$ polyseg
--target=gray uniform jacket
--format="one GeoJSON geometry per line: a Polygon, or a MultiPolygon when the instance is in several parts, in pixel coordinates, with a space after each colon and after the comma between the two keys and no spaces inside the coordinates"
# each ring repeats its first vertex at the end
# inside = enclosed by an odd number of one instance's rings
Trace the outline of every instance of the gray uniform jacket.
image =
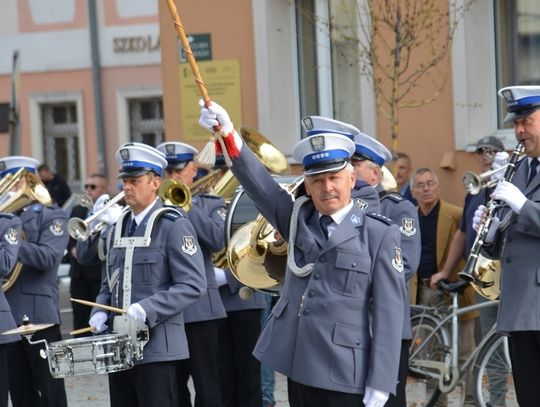
{"type": "MultiPolygon", "coordinates": [[[[197,242],[196,232],[188,219],[175,212],[163,214],[154,225],[150,247],[139,247],[134,250],[132,270],[131,303],[139,303],[146,312],[146,322],[150,329],[150,339],[144,348],[144,358],[137,364],[184,359],[189,357],[183,317],[183,311],[197,300],[206,289],[206,282],[202,252],[197,242]],[[186,242],[190,243],[190,250],[186,250],[186,242]]],[[[96,302],[122,308],[123,296],[122,282],[123,278],[125,253],[126,249],[113,247],[114,239],[110,239],[107,247],[108,265],[96,302]],[[108,277],[112,276],[117,269],[119,273],[117,282],[110,291],[108,277]]],[[[84,264],[95,262],[95,248],[98,238],[77,243],[77,253],[80,262],[84,264]]],[[[143,236],[150,216],[155,211],[164,205],[158,200],[142,222],[135,230],[134,237],[143,236]]],[[[121,227],[125,231],[126,225],[115,225],[110,228],[121,227]]],[[[130,213],[125,216],[125,223],[129,223],[130,213]]]]}
{"type": "MultiPolygon", "coordinates": [[[[21,224],[20,219],[13,215],[5,213],[0,213],[0,277],[6,277],[14,267],[17,261],[19,246],[19,235],[21,224]]],[[[14,319],[12,315],[10,307],[3,290],[0,290],[0,333],[17,327],[14,319]]],[[[0,335],[0,344],[10,343],[21,339],[20,335],[0,335]]]]}
{"type": "Polygon", "coordinates": [[[366,182],[362,180],[357,179],[355,186],[352,192],[352,198],[355,205],[366,212],[381,213],[380,210],[381,207],[378,192],[366,182]]]}
{"type": "Polygon", "coordinates": [[[187,214],[188,218],[197,232],[199,243],[203,254],[207,285],[207,289],[196,302],[185,309],[184,314],[184,319],[186,323],[212,320],[226,317],[226,312],[223,303],[219,294],[219,288],[216,281],[212,258],[212,253],[220,250],[225,246],[224,229],[224,224],[225,202],[221,197],[200,194],[192,198],[192,207],[187,214]]]}
{"type": "Polygon", "coordinates": [[[57,271],[69,239],[69,235],[66,227],[68,217],[66,212],[57,206],[45,207],[40,204],[34,204],[24,210],[20,215],[24,237],[20,242],[18,259],[23,265],[20,275],[14,285],[6,294],[12,313],[17,325],[21,325],[23,316],[27,315],[33,324],[49,323],[60,324],[58,277],[57,271]]]}
{"type": "MultiPolygon", "coordinates": [[[[317,388],[350,393],[363,394],[366,386],[393,393],[396,388],[403,320],[403,301],[405,286],[402,267],[394,268],[395,254],[400,252],[398,228],[372,215],[367,215],[355,206],[326,242],[319,224],[319,215],[309,200],[299,212],[294,251],[298,267],[312,262],[314,266],[312,273],[305,277],[297,277],[288,267],[280,300],[273,309],[253,353],[261,362],[299,383],[317,388]],[[370,311],[373,322],[370,327],[370,311]]],[[[264,217],[285,237],[290,237],[290,222],[293,205],[291,197],[272,178],[245,144],[239,158],[234,161],[233,171],[264,217]]]]}
{"type": "Polygon", "coordinates": [[[404,270],[407,290],[407,295],[405,299],[405,311],[403,333],[403,339],[412,339],[412,330],[410,322],[410,287],[409,282],[417,271],[419,265],[421,254],[421,238],[419,226],[418,211],[416,207],[399,193],[384,191],[381,185],[377,185],[376,189],[379,193],[381,201],[381,214],[388,218],[399,227],[401,240],[401,246],[403,253],[404,270]]]}
{"type": "Polygon", "coordinates": [[[239,293],[240,288],[245,286],[235,278],[229,270],[225,270],[227,282],[228,283],[220,287],[219,291],[224,305],[227,312],[247,310],[258,309],[262,309],[266,308],[266,302],[263,293],[254,290],[252,297],[246,300],[240,298],[239,293]]]}
{"type": "MultiPolygon", "coordinates": [[[[486,246],[489,254],[495,257],[500,257],[502,270],[500,299],[498,315],[498,328],[499,332],[526,331],[540,331],[540,270],[538,256],[540,249],[540,173],[535,177],[527,187],[526,182],[529,169],[527,159],[522,159],[519,164],[512,181],[528,198],[521,210],[519,215],[513,214],[509,225],[504,231],[500,231],[496,234],[494,244],[491,248],[486,246]]],[[[497,214],[504,224],[506,215],[512,212],[510,207],[506,206],[497,214]]]]}

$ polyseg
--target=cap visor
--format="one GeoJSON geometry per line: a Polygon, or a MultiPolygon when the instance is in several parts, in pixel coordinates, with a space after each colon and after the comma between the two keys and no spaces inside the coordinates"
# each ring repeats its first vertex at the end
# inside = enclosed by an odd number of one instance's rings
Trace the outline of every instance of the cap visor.
{"type": "Polygon", "coordinates": [[[139,177],[154,171],[147,169],[141,169],[143,170],[129,171],[121,171],[118,176],[118,178],[122,178],[139,177]]]}
{"type": "Polygon", "coordinates": [[[349,161],[341,161],[343,162],[334,163],[313,167],[308,170],[304,170],[303,172],[304,176],[310,176],[323,173],[330,172],[337,172],[342,170],[347,166],[348,162],[349,161]]]}

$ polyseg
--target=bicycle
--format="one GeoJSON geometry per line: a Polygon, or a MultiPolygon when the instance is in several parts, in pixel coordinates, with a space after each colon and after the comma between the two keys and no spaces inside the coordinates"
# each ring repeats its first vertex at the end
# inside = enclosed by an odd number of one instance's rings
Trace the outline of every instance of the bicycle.
{"type": "MultiPolygon", "coordinates": [[[[411,318],[413,337],[410,349],[409,366],[409,374],[406,387],[408,406],[421,406],[430,407],[435,406],[441,395],[451,393],[463,380],[465,374],[472,364],[475,389],[475,402],[478,407],[498,406],[511,407],[518,406],[514,385],[508,348],[507,338],[498,334],[494,324],[475,349],[461,365],[458,361],[458,317],[463,314],[484,308],[497,306],[498,301],[490,301],[461,308],[458,305],[458,294],[464,290],[468,282],[460,281],[455,283],[439,282],[439,288],[451,295],[451,305],[444,307],[432,307],[420,305],[412,305],[411,318]]],[[[460,405],[463,405],[464,395],[463,390],[460,405]]]]}

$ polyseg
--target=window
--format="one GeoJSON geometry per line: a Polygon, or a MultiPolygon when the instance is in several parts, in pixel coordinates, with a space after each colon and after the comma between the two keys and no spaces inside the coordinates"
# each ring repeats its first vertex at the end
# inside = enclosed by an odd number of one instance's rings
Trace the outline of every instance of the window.
{"type": "MultiPolygon", "coordinates": [[[[512,85],[536,85],[540,83],[540,13],[537,0],[525,0],[505,1],[495,0],[495,9],[497,56],[497,89],[512,85]]],[[[506,112],[506,105],[503,100],[499,98],[498,111],[499,127],[502,127],[502,121],[506,112]]]]}
{"type": "Polygon", "coordinates": [[[64,177],[72,189],[77,189],[80,185],[81,180],[79,160],[79,127],[77,113],[77,107],[75,102],[61,102],[57,103],[41,104],[41,114],[43,135],[44,161],[53,171],[64,177]]]}
{"type": "Polygon", "coordinates": [[[163,105],[161,96],[157,98],[133,99],[128,100],[130,120],[130,131],[131,141],[144,143],[155,147],[159,144],[164,141],[163,105]]]}

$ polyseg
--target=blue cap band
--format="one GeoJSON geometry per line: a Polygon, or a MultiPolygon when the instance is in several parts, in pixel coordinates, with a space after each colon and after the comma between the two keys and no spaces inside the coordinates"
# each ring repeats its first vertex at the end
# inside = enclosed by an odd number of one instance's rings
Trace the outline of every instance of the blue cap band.
{"type": "Polygon", "coordinates": [[[162,174],[162,168],[159,166],[148,162],[140,161],[126,161],[122,163],[122,171],[127,172],[134,172],[142,170],[154,171],[161,176],[162,174]]]}
{"type": "Polygon", "coordinates": [[[522,98],[511,103],[509,103],[508,111],[513,112],[526,108],[529,108],[540,103],[540,95],[538,96],[533,96],[522,98]]]}
{"type": "Polygon", "coordinates": [[[189,161],[193,160],[194,156],[194,154],[190,153],[186,153],[182,154],[167,154],[166,157],[167,161],[174,163],[189,161]]]}
{"type": "Polygon", "coordinates": [[[303,160],[303,164],[306,169],[308,169],[318,164],[324,164],[328,162],[335,162],[339,159],[348,160],[349,158],[349,152],[342,150],[326,150],[328,151],[319,152],[311,154],[305,156],[303,160]]]}
{"type": "Polygon", "coordinates": [[[305,133],[309,136],[311,136],[319,134],[330,134],[328,133],[334,134],[338,134],[343,135],[349,138],[350,138],[354,137],[352,133],[342,132],[334,130],[316,129],[311,129],[313,130],[309,130],[305,133]]]}
{"type": "Polygon", "coordinates": [[[356,144],[356,147],[355,154],[359,154],[367,157],[372,161],[380,166],[383,166],[385,161],[384,158],[383,158],[378,155],[372,150],[362,145],[356,144]]]}
{"type": "MultiPolygon", "coordinates": [[[[1,173],[0,176],[3,176],[11,173],[12,174],[13,174],[20,170],[21,167],[15,167],[6,170],[1,173]]],[[[27,171],[35,174],[36,173],[36,169],[32,167],[24,167],[25,171],[26,169],[27,171]]]]}

